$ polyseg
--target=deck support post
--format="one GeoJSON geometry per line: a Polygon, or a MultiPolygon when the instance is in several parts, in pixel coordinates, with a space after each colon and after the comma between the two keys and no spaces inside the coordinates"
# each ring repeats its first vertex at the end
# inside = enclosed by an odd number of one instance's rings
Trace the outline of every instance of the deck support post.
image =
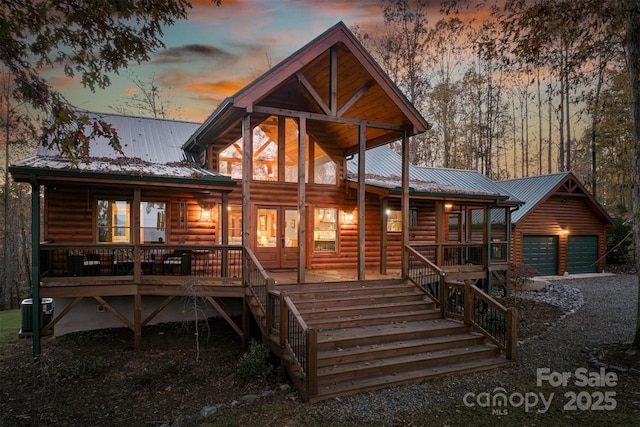
{"type": "Polygon", "coordinates": [[[141,296],[139,293],[134,296],[134,350],[140,350],[142,346],[142,331],[141,310],[142,312],[141,296]]]}
{"type": "MultiPolygon", "coordinates": [[[[243,352],[247,351],[249,346],[250,328],[250,311],[249,306],[250,302],[249,297],[246,293],[243,297],[242,312],[242,348],[243,352]]],[[[265,342],[268,338],[263,335],[263,342],[265,342]]]]}

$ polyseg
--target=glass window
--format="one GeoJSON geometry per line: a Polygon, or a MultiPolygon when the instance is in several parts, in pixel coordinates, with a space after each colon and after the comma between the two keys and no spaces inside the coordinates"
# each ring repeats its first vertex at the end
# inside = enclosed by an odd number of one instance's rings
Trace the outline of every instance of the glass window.
{"type": "Polygon", "coordinates": [[[469,208],[469,215],[471,219],[470,229],[469,231],[470,235],[469,241],[474,242],[484,242],[484,209],[480,208],[469,208]]]}
{"type": "Polygon", "coordinates": [[[402,210],[393,210],[389,209],[386,213],[387,217],[387,232],[402,232],[402,210]]]}
{"type": "Polygon", "coordinates": [[[219,159],[219,173],[230,177],[234,179],[242,179],[242,156],[241,139],[220,152],[219,159]]]}
{"type": "Polygon", "coordinates": [[[272,116],[253,129],[253,179],[265,181],[278,181],[278,117],[272,116]]]}
{"type": "Polygon", "coordinates": [[[257,247],[277,247],[278,228],[277,225],[277,209],[273,208],[261,208],[257,210],[257,247]]]}
{"type": "Polygon", "coordinates": [[[131,220],[130,215],[130,205],[129,201],[98,200],[97,205],[97,228],[98,242],[103,243],[130,243],[131,220]]]}
{"type": "Polygon", "coordinates": [[[228,241],[229,245],[242,245],[242,206],[230,205],[227,207],[228,211],[228,241]]]}
{"type": "Polygon", "coordinates": [[[330,184],[335,185],[337,180],[336,164],[333,161],[320,146],[317,142],[314,145],[314,183],[319,184],[330,184]]]}
{"type": "Polygon", "coordinates": [[[141,222],[140,237],[140,243],[162,243],[166,242],[166,202],[141,202],[140,209],[140,218],[141,222]]]}
{"type": "Polygon", "coordinates": [[[337,252],[337,208],[314,208],[314,252],[337,252]]]}

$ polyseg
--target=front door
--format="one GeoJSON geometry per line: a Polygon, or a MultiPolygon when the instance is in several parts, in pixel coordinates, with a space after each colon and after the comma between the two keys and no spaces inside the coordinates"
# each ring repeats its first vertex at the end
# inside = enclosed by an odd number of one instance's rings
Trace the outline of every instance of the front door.
{"type": "Polygon", "coordinates": [[[264,268],[270,268],[274,269],[283,268],[296,268],[298,257],[298,218],[297,209],[292,207],[275,207],[261,206],[257,208],[255,242],[255,253],[258,259],[264,268]]]}

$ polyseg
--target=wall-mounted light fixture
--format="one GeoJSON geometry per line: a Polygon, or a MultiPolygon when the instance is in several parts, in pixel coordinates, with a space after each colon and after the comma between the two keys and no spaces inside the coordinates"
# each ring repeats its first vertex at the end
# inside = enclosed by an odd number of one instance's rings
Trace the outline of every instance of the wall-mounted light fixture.
{"type": "Polygon", "coordinates": [[[445,203],[444,206],[445,210],[448,211],[452,210],[453,206],[453,204],[451,203],[445,203]]]}
{"type": "Polygon", "coordinates": [[[201,206],[201,215],[200,219],[204,221],[209,221],[213,219],[213,208],[211,205],[205,204],[201,206]]]}
{"type": "Polygon", "coordinates": [[[354,216],[353,211],[349,212],[345,211],[342,211],[342,222],[345,223],[352,223],[354,219],[354,216]]]}

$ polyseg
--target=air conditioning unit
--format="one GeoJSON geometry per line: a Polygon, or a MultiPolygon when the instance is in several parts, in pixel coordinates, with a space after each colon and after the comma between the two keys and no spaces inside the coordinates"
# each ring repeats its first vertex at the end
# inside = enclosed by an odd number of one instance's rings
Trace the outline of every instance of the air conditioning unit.
{"type": "MultiPolygon", "coordinates": [[[[24,299],[21,303],[21,328],[18,335],[22,338],[27,337],[31,337],[33,333],[33,299],[24,299]]],[[[40,326],[41,328],[52,320],[54,311],[53,306],[53,298],[42,298],[41,303],[42,313],[40,317],[40,326]]],[[[52,328],[48,333],[53,333],[52,328]]]]}

